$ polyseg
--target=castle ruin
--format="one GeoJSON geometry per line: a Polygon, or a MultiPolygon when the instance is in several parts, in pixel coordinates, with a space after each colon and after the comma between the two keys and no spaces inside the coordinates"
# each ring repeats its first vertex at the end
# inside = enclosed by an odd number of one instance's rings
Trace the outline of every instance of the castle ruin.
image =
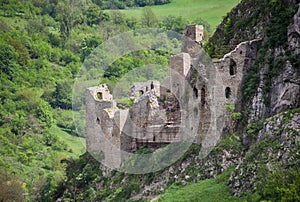
{"type": "Polygon", "coordinates": [[[86,99],[86,142],[88,151],[94,153],[103,152],[106,164],[112,168],[118,168],[128,156],[142,147],[158,148],[166,144],[183,141],[190,141],[201,144],[206,144],[207,147],[212,146],[216,140],[226,128],[227,123],[231,120],[226,115],[225,106],[230,103],[239,107],[238,99],[241,95],[241,84],[246,71],[254,61],[257,47],[257,40],[241,43],[236,48],[221,59],[209,64],[203,64],[202,60],[205,55],[202,50],[203,30],[203,25],[188,25],[184,33],[181,52],[170,57],[170,77],[161,82],[153,80],[145,82],[138,82],[133,84],[128,95],[133,101],[132,107],[127,109],[119,109],[116,102],[112,97],[106,84],[88,88],[86,99]]]}

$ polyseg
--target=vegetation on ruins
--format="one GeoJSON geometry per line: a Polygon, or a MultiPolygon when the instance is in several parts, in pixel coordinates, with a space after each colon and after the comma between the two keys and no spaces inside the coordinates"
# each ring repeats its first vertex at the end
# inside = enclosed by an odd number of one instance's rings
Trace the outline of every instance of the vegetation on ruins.
{"type": "MultiPolygon", "coordinates": [[[[286,64],[290,64],[294,71],[299,69],[300,58],[287,44],[288,27],[293,20],[299,0],[230,0],[226,1],[212,0],[116,0],[112,1],[106,0],[2,0],[0,6],[0,201],[55,201],[61,198],[66,201],[148,201],[148,198],[136,199],[131,197],[140,195],[142,191],[145,196],[161,195],[159,201],[192,200],[202,199],[208,201],[216,200],[225,201],[299,201],[300,186],[300,155],[299,132],[293,126],[293,118],[300,113],[299,107],[288,109],[279,114],[271,112],[271,94],[273,82],[284,70],[286,64]],[[205,49],[213,57],[219,58],[235,48],[238,43],[256,38],[262,39],[257,55],[257,59],[247,72],[242,85],[241,108],[236,108],[233,104],[226,107],[233,121],[234,131],[229,131],[206,159],[206,165],[197,156],[202,146],[194,145],[173,165],[159,172],[142,175],[132,175],[114,171],[109,172],[85,151],[85,139],[79,131],[84,130],[85,122],[74,124],[73,117],[84,117],[84,109],[79,108],[72,112],[72,90],[74,82],[84,60],[104,41],[123,32],[141,28],[155,27],[182,33],[187,24],[203,24],[205,29],[205,49]],[[255,118],[248,122],[251,111],[251,102],[261,79],[259,72],[264,69],[263,103],[266,107],[266,115],[262,118],[255,118]],[[144,188],[154,186],[155,182],[162,182],[162,186],[149,192],[144,188]],[[264,131],[267,125],[278,130],[264,131]],[[223,17],[223,21],[212,36],[212,33],[223,17]],[[226,14],[231,8],[240,2],[237,8],[226,14]],[[287,150],[291,151],[286,160],[284,155],[287,150]],[[277,55],[273,54],[278,50],[283,50],[277,55]],[[224,159],[229,164],[221,164],[224,159]],[[283,124],[278,127],[279,122],[283,124]]],[[[138,66],[142,66],[153,62],[164,66],[168,65],[170,55],[167,51],[143,50],[124,55],[113,63],[104,73],[104,77],[99,83],[107,83],[112,89],[121,77],[138,66]]],[[[134,78],[140,81],[147,81],[147,72],[134,78]]],[[[96,70],[91,68],[88,75],[92,78],[96,70]]],[[[150,152],[148,148],[143,148],[137,152],[144,153],[150,152]]],[[[134,101],[121,100],[130,106],[134,101]]],[[[171,45],[179,45],[180,41],[174,40],[171,45]]]]}

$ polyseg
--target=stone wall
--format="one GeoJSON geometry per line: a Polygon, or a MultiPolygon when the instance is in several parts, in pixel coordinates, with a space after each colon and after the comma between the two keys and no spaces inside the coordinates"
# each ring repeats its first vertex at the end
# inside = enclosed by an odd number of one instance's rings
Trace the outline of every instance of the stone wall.
{"type": "Polygon", "coordinates": [[[202,25],[187,25],[183,36],[182,42],[182,46],[181,51],[184,53],[188,53],[191,57],[192,58],[197,58],[201,50],[202,43],[204,35],[204,29],[202,25]]]}
{"type": "Polygon", "coordinates": [[[170,57],[170,68],[174,70],[184,77],[186,77],[191,67],[191,58],[189,54],[187,53],[179,53],[181,54],[174,55],[170,57]]]}
{"type": "Polygon", "coordinates": [[[126,110],[119,110],[116,106],[116,102],[112,98],[112,96],[104,83],[99,86],[87,88],[86,99],[86,133],[87,135],[86,139],[87,151],[93,154],[98,160],[102,160],[104,164],[112,168],[118,168],[122,161],[121,154],[122,147],[121,149],[120,137],[126,120],[127,114],[126,110]],[[103,99],[98,98],[99,93],[102,93],[103,99]]]}
{"type": "Polygon", "coordinates": [[[240,96],[241,92],[241,85],[243,77],[247,71],[253,63],[256,58],[257,51],[257,47],[259,40],[254,40],[241,43],[232,51],[224,56],[223,58],[213,63],[217,66],[218,71],[221,76],[224,87],[224,95],[226,99],[226,104],[235,104],[240,96]]]}
{"type": "Polygon", "coordinates": [[[204,29],[203,25],[198,25],[195,24],[191,25],[187,25],[184,33],[184,36],[190,38],[190,39],[195,41],[199,43],[201,43],[203,41],[204,35],[204,29]]]}
{"type": "Polygon", "coordinates": [[[138,100],[139,97],[145,93],[151,90],[154,90],[157,95],[161,94],[160,93],[160,85],[159,81],[153,80],[149,80],[151,81],[143,82],[138,82],[134,83],[131,87],[129,95],[131,99],[132,98],[136,100],[138,100]]]}
{"type": "Polygon", "coordinates": [[[208,152],[218,141],[224,128],[230,126],[230,118],[225,110],[226,104],[236,104],[241,94],[241,85],[245,73],[250,67],[256,57],[257,40],[241,43],[232,51],[216,62],[203,65],[201,61],[205,55],[200,51],[203,31],[203,26],[190,25],[187,29],[183,38],[182,53],[170,57],[170,78],[166,78],[161,84],[157,81],[138,82],[133,84],[128,95],[135,100],[131,109],[119,109],[105,84],[87,89],[86,109],[87,113],[87,151],[95,153],[104,152],[104,163],[113,168],[117,167],[133,152],[144,146],[155,148],[168,143],[182,141],[192,141],[201,144],[208,152]],[[196,134],[194,139],[191,134],[196,134]],[[198,129],[193,131],[193,127],[198,129]]]}

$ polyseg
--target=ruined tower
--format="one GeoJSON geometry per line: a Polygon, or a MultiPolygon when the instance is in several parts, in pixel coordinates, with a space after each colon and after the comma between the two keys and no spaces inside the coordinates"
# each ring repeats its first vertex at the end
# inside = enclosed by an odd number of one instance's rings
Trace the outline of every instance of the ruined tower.
{"type": "Polygon", "coordinates": [[[105,164],[112,168],[118,168],[128,156],[142,147],[158,148],[162,145],[182,141],[191,141],[202,144],[203,148],[212,148],[218,140],[224,127],[230,120],[230,116],[224,115],[226,104],[237,104],[238,97],[241,93],[240,87],[245,71],[253,63],[256,52],[257,40],[241,43],[232,51],[216,62],[207,64],[202,63],[204,54],[202,49],[203,25],[187,25],[183,38],[181,53],[170,57],[170,77],[165,79],[161,84],[157,81],[138,82],[133,84],[129,92],[129,96],[133,101],[132,107],[127,109],[119,109],[108,88],[105,84],[87,89],[86,106],[86,142],[88,151],[97,154],[101,154],[105,164]],[[196,139],[187,138],[190,133],[196,133],[196,139]],[[191,131],[184,130],[191,126],[191,131]],[[191,98],[186,95],[191,94],[191,98]]]}
{"type": "Polygon", "coordinates": [[[95,87],[91,87],[87,89],[86,98],[86,132],[87,136],[86,139],[87,151],[91,152],[91,153],[108,166],[112,168],[117,168],[121,164],[122,160],[122,152],[117,152],[123,150],[121,142],[121,137],[125,123],[127,119],[128,114],[128,110],[120,110],[116,107],[116,103],[113,98],[106,84],[102,84],[95,87]]]}
{"type": "MultiPolygon", "coordinates": [[[[181,51],[185,53],[188,53],[191,57],[192,58],[196,59],[201,51],[202,47],[202,42],[204,38],[204,27],[201,25],[196,25],[192,24],[194,25],[187,25],[183,36],[182,43],[182,47],[181,51]]],[[[194,63],[193,60],[192,63],[194,63]]]]}
{"type": "Polygon", "coordinates": [[[201,43],[203,41],[204,35],[204,29],[203,25],[199,25],[193,24],[191,25],[187,25],[184,33],[184,36],[189,38],[194,41],[198,43],[201,43]]]}

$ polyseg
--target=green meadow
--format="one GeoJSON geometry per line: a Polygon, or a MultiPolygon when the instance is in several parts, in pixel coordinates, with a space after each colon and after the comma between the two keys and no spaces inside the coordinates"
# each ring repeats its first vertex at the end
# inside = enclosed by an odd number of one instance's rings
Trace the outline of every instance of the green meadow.
{"type": "Polygon", "coordinates": [[[60,128],[57,126],[52,126],[49,130],[50,133],[52,134],[56,134],[59,139],[67,144],[68,148],[71,152],[69,153],[67,153],[75,158],[79,158],[78,157],[85,152],[85,139],[80,137],[73,136],[66,132],[61,128],[60,128]]]}
{"type": "MultiPolygon", "coordinates": [[[[172,2],[168,4],[156,6],[151,6],[151,8],[159,20],[160,19],[169,15],[177,16],[181,16],[190,20],[194,20],[195,19],[200,18],[206,21],[210,24],[213,31],[221,21],[223,16],[228,12],[241,1],[239,0],[172,0],[172,2]]],[[[143,8],[134,8],[132,9],[122,10],[120,11],[126,14],[126,15],[134,17],[141,16],[143,8]]]]}

